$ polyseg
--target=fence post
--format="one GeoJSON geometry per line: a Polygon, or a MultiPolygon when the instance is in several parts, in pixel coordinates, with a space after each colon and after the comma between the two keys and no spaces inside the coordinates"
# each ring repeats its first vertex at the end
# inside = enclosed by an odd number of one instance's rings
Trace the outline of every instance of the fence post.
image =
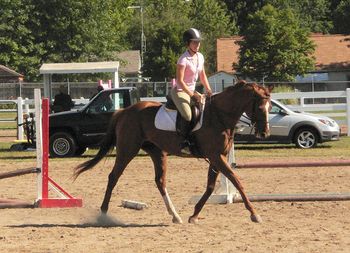
{"type": "Polygon", "coordinates": [[[24,103],[24,113],[29,115],[30,113],[30,109],[29,105],[28,98],[25,98],[24,103]]]}
{"type": "Polygon", "coordinates": [[[17,100],[17,140],[23,140],[24,138],[23,123],[23,99],[20,97],[18,97],[17,100]]]}
{"type": "Polygon", "coordinates": [[[347,88],[346,91],[346,101],[347,111],[346,109],[347,113],[346,111],[347,115],[347,136],[350,136],[350,88],[347,88]]]}

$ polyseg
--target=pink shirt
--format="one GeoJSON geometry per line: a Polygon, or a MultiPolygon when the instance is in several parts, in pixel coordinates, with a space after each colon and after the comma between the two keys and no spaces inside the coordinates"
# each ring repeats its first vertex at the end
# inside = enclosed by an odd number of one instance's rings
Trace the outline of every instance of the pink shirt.
{"type": "MultiPolygon", "coordinates": [[[[181,55],[177,63],[178,64],[184,66],[185,66],[184,77],[184,81],[188,86],[188,88],[192,91],[196,90],[195,89],[195,85],[198,78],[199,74],[203,69],[204,65],[204,58],[202,54],[198,52],[196,53],[198,61],[195,61],[188,51],[185,52],[185,53],[181,55]]],[[[177,86],[177,90],[179,91],[183,90],[177,86]]]]}

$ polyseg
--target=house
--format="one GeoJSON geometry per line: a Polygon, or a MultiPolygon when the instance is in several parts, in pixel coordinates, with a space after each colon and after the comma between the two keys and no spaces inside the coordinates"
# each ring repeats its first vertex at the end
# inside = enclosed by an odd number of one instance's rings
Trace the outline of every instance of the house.
{"type": "Polygon", "coordinates": [[[121,77],[122,81],[125,80],[132,80],[136,78],[137,79],[141,77],[141,62],[140,51],[138,50],[126,50],[128,51],[123,51],[116,54],[116,58],[119,62],[120,60],[120,65],[119,72],[121,73],[121,77]]]}
{"type": "MultiPolygon", "coordinates": [[[[304,77],[297,77],[298,81],[303,82],[322,82],[322,85],[319,85],[319,90],[341,90],[350,87],[349,80],[350,82],[350,35],[330,34],[331,35],[313,34],[309,37],[315,44],[316,46],[314,54],[316,61],[315,69],[306,76],[304,77]],[[338,83],[338,81],[343,81],[342,83],[338,83]]],[[[236,36],[226,38],[221,38],[217,39],[217,72],[223,71],[229,73],[236,74],[232,67],[233,63],[238,63],[239,57],[239,45],[235,42],[242,40],[242,37],[236,36]]]]}
{"type": "Polygon", "coordinates": [[[16,83],[20,81],[23,81],[24,76],[9,68],[3,65],[0,65],[0,83],[16,83]]]}
{"type": "Polygon", "coordinates": [[[220,92],[225,88],[229,86],[231,86],[237,81],[237,77],[233,73],[229,73],[225,71],[219,71],[208,77],[208,81],[210,85],[213,92],[220,92]]]}

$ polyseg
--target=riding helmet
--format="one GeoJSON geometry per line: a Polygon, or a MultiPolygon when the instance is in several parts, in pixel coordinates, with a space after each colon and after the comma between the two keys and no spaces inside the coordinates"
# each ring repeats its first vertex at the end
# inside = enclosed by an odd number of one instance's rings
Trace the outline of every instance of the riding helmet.
{"type": "Polygon", "coordinates": [[[200,30],[198,30],[194,28],[189,28],[191,29],[186,30],[183,35],[183,38],[184,44],[185,42],[187,46],[190,42],[191,41],[201,41],[202,39],[201,35],[199,31],[200,30]]]}

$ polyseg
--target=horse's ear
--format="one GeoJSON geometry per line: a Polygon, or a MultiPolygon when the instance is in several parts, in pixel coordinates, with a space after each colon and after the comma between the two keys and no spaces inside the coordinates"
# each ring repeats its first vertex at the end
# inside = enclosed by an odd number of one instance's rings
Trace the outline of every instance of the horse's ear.
{"type": "Polygon", "coordinates": [[[271,85],[271,84],[267,86],[268,91],[271,93],[274,88],[274,85],[271,85]]]}
{"type": "Polygon", "coordinates": [[[260,94],[260,92],[261,86],[260,86],[255,83],[252,85],[252,87],[255,93],[260,94]]]}
{"type": "Polygon", "coordinates": [[[256,84],[258,83],[253,83],[252,87],[255,93],[260,96],[263,97],[265,96],[266,90],[263,86],[256,84]]]}
{"type": "Polygon", "coordinates": [[[233,86],[243,86],[247,84],[248,83],[244,80],[238,80],[236,84],[233,86]]]}

